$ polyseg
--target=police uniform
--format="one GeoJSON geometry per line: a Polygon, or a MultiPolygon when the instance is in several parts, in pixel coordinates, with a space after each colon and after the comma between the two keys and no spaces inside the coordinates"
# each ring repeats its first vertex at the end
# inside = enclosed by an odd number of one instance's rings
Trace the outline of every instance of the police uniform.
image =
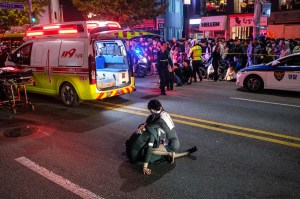
{"type": "Polygon", "coordinates": [[[159,51],[158,50],[157,57],[157,70],[159,75],[160,81],[160,86],[161,94],[165,95],[165,89],[167,82],[168,84],[170,80],[168,68],[168,64],[170,64],[172,67],[172,61],[169,55],[169,51],[167,50],[163,51],[165,52],[159,51]]]}
{"type": "Polygon", "coordinates": [[[192,59],[193,75],[195,83],[197,80],[196,74],[198,74],[200,81],[202,81],[202,76],[199,69],[202,65],[202,47],[200,45],[196,44],[190,49],[190,56],[192,59]]]}

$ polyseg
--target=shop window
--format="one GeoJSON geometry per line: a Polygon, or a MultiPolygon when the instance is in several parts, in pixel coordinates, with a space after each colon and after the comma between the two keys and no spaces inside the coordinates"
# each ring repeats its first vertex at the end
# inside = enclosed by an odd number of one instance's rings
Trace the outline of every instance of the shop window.
{"type": "Polygon", "coordinates": [[[180,0],[175,0],[175,13],[180,13],[181,9],[182,11],[180,4],[180,0]]]}
{"type": "Polygon", "coordinates": [[[279,0],[279,9],[282,10],[291,10],[300,9],[300,0],[279,0]]]}
{"type": "Polygon", "coordinates": [[[169,0],[169,11],[170,13],[174,13],[175,11],[175,3],[173,1],[175,0],[169,0]]]}
{"type": "Polygon", "coordinates": [[[254,13],[254,8],[255,0],[235,0],[234,3],[234,13],[254,13]]]}
{"type": "Polygon", "coordinates": [[[227,0],[206,0],[206,14],[211,16],[216,15],[224,15],[225,13],[227,2],[227,0]]]}

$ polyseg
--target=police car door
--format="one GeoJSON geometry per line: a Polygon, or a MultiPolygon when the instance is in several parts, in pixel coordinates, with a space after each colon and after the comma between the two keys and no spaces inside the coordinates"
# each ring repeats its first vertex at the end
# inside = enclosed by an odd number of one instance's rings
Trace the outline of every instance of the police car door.
{"type": "Polygon", "coordinates": [[[275,66],[274,65],[274,70],[270,72],[269,71],[267,76],[268,80],[268,87],[271,88],[284,90],[299,91],[300,91],[300,55],[296,55],[298,56],[291,56],[281,60],[280,59],[280,63],[275,66]]]}

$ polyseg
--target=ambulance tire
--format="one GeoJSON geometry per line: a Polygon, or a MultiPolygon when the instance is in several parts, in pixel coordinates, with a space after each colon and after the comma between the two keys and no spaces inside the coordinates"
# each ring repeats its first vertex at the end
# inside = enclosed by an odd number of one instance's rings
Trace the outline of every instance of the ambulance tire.
{"type": "Polygon", "coordinates": [[[63,103],[67,106],[71,107],[78,106],[80,103],[80,101],[75,89],[74,88],[70,83],[66,82],[67,83],[63,83],[60,88],[60,97],[63,103]]]}

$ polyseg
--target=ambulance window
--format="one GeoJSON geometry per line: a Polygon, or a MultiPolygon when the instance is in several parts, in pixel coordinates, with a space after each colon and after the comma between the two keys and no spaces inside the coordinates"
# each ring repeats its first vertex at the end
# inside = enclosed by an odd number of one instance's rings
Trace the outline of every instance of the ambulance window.
{"type": "Polygon", "coordinates": [[[31,55],[32,43],[25,45],[19,49],[14,52],[12,56],[12,61],[17,64],[26,65],[30,65],[30,59],[31,55]]]}
{"type": "Polygon", "coordinates": [[[103,55],[121,56],[119,55],[121,55],[121,51],[118,45],[116,44],[118,43],[104,43],[104,48],[103,46],[102,51],[103,55]]]}
{"type": "Polygon", "coordinates": [[[43,45],[37,45],[36,47],[35,45],[34,54],[34,62],[37,63],[41,63],[42,61],[43,49],[43,45]]]}

